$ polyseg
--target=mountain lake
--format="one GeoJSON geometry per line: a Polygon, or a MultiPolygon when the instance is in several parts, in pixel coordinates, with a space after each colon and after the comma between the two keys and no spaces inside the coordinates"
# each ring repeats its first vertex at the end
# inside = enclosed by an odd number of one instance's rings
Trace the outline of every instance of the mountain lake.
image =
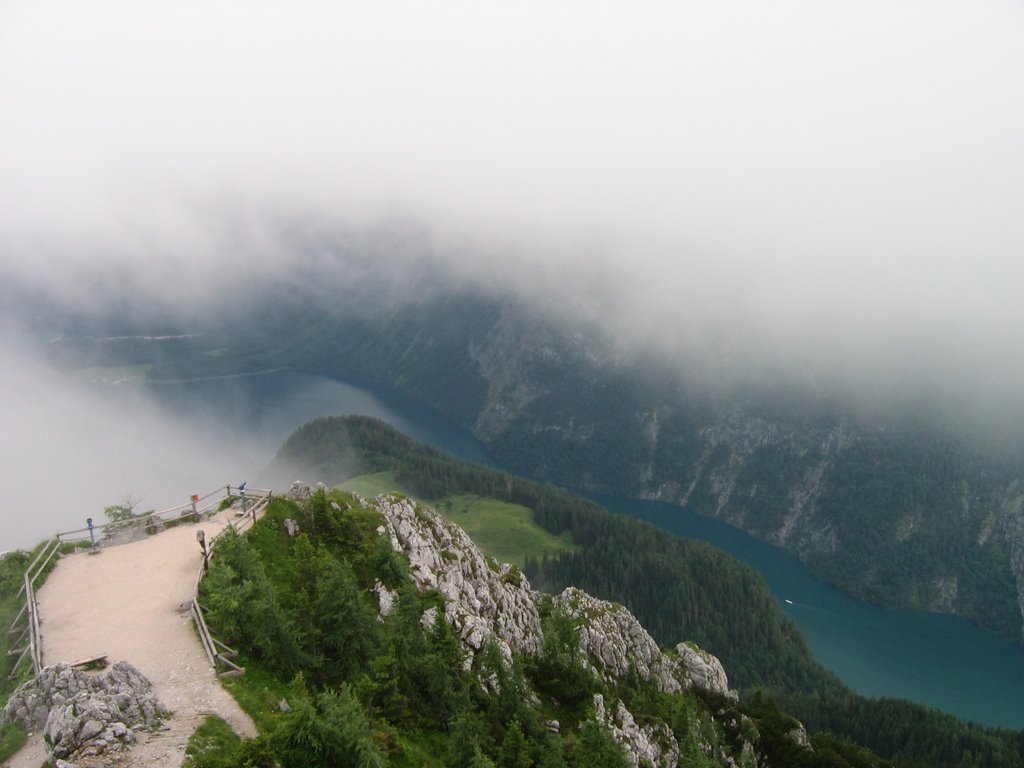
{"type": "MultiPolygon", "coordinates": [[[[597,496],[596,500],[614,512],[647,521],[673,533],[713,544],[758,570],[791,620],[801,629],[815,657],[855,690],[865,695],[906,698],[988,726],[1024,728],[1024,650],[952,616],[880,608],[853,599],[812,576],[794,555],[721,522],[666,503],[597,496]]],[[[495,465],[471,434],[435,411],[398,394],[383,393],[318,376],[283,371],[251,375],[173,383],[147,383],[142,385],[156,400],[171,410],[197,410],[220,414],[225,427],[265,448],[267,464],[292,430],[315,417],[352,414],[378,417],[404,432],[464,460],[495,465]]]]}

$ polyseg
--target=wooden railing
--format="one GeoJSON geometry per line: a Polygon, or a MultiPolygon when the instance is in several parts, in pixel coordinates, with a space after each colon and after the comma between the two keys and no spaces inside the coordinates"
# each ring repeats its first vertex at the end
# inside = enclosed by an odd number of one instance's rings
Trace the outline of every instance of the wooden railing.
{"type": "Polygon", "coordinates": [[[58,542],[80,541],[91,538],[96,534],[104,536],[130,525],[135,526],[160,523],[168,523],[194,516],[196,520],[209,513],[216,511],[225,500],[233,497],[248,498],[257,501],[266,495],[271,494],[269,490],[258,489],[241,491],[236,487],[228,485],[217,489],[193,501],[118,522],[112,522],[101,525],[60,532],[55,535],[58,542]]]}
{"type": "Polygon", "coordinates": [[[18,635],[8,655],[19,655],[10,672],[10,678],[16,677],[19,669],[26,658],[31,660],[33,675],[37,675],[42,668],[42,651],[40,622],[35,592],[36,582],[59,549],[59,542],[53,538],[44,544],[35,558],[23,574],[23,582],[18,595],[25,594],[25,601],[20,611],[13,621],[8,634],[18,635]]]}
{"type": "MultiPolygon", "coordinates": [[[[225,500],[242,503],[238,520],[229,522],[229,526],[239,532],[246,530],[254,524],[271,500],[272,491],[263,489],[242,489],[228,485],[217,489],[201,497],[195,497],[189,502],[118,523],[113,523],[60,532],[45,543],[24,573],[19,595],[25,594],[25,602],[10,628],[9,634],[19,635],[8,655],[19,655],[9,675],[14,679],[26,658],[31,659],[33,675],[38,675],[43,666],[41,625],[35,593],[36,583],[63,544],[89,539],[95,546],[97,533],[101,538],[125,526],[126,522],[135,525],[166,523],[187,519],[197,520],[220,509],[225,500]]],[[[211,663],[215,668],[218,660],[237,674],[245,671],[231,662],[234,652],[211,636],[206,626],[198,600],[199,585],[205,570],[205,561],[201,566],[193,591],[192,612],[203,644],[211,663]]],[[[212,555],[215,538],[208,543],[206,561],[212,555]]]]}
{"type": "Polygon", "coordinates": [[[216,551],[215,545],[218,539],[226,533],[229,528],[239,534],[252,527],[271,500],[271,491],[249,491],[243,496],[239,519],[232,522],[215,537],[206,542],[204,560],[201,564],[195,583],[191,605],[191,611],[201,642],[211,665],[216,671],[218,663],[227,668],[223,675],[243,675],[246,670],[233,662],[238,653],[211,635],[205,621],[204,612],[199,600],[199,591],[202,579],[206,572],[208,563],[213,557],[216,551]],[[250,507],[247,503],[246,499],[252,502],[250,507]]]}

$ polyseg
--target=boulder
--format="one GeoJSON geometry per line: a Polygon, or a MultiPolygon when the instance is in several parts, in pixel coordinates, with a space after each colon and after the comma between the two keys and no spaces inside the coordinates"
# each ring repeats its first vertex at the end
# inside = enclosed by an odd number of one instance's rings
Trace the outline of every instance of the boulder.
{"type": "Polygon", "coordinates": [[[730,691],[728,685],[728,679],[724,668],[718,658],[691,643],[680,643],[676,648],[682,668],[689,684],[723,695],[735,700],[739,697],[734,691],[730,691]]]}
{"type": "Polygon", "coordinates": [[[135,741],[135,729],[153,729],[168,713],[156,698],[149,681],[126,661],[118,661],[104,674],[91,674],[66,664],[45,667],[36,678],[21,685],[10,697],[0,717],[5,722],[17,722],[30,731],[42,729],[46,744],[55,758],[61,759],[93,756],[127,747],[135,741]]]}

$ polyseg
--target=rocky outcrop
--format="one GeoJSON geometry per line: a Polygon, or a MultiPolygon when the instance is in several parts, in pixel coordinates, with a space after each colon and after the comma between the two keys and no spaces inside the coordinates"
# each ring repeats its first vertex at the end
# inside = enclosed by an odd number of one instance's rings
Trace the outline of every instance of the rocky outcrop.
{"type": "MultiPolygon", "coordinates": [[[[525,577],[514,566],[498,564],[483,555],[464,531],[432,510],[400,496],[381,496],[367,504],[381,512],[386,522],[377,532],[389,536],[394,549],[408,557],[412,577],[420,589],[436,589],[444,598],[444,618],[456,629],[471,650],[478,650],[492,638],[507,660],[514,654],[538,654],[543,638],[538,605],[548,596],[533,591],[525,577]]],[[[610,682],[623,681],[636,674],[667,694],[698,686],[734,700],[738,696],[728,688],[727,675],[717,658],[691,644],[681,644],[672,652],[665,653],[626,607],[596,598],[572,586],[552,599],[552,607],[573,619],[585,661],[597,675],[610,682]]],[[[681,749],[672,731],[664,722],[639,723],[621,700],[607,701],[599,694],[593,698],[594,715],[624,749],[632,765],[677,768],[681,749]]],[[[379,582],[375,587],[382,616],[389,609],[392,596],[379,582]]],[[[425,627],[434,622],[436,609],[432,608],[422,618],[425,627]]],[[[559,729],[558,723],[548,723],[548,728],[559,729]]]]}
{"type": "Polygon", "coordinates": [[[723,666],[717,657],[701,649],[692,643],[681,643],[676,646],[680,667],[683,671],[690,685],[705,689],[734,699],[739,698],[735,692],[729,690],[727,676],[723,666]]]}
{"type": "Polygon", "coordinates": [[[679,691],[684,687],[677,678],[678,663],[664,655],[658,645],[633,615],[623,606],[595,598],[579,589],[570,587],[554,598],[554,606],[563,611],[577,622],[581,650],[590,657],[598,673],[607,680],[625,679],[634,669],[644,681],[654,681],[660,690],[667,692],[679,691]]]}
{"type": "MultiPolygon", "coordinates": [[[[377,531],[390,537],[393,548],[408,557],[412,577],[420,589],[435,589],[443,596],[445,617],[474,652],[493,637],[506,660],[513,654],[538,654],[543,638],[538,604],[543,595],[532,590],[525,576],[513,565],[499,564],[483,555],[466,533],[458,526],[426,507],[396,496],[382,496],[366,503],[382,513],[387,523],[377,531]]],[[[644,681],[653,681],[659,689],[668,694],[695,686],[735,699],[737,694],[729,690],[727,675],[717,658],[691,644],[680,644],[673,653],[665,653],[626,607],[596,598],[572,586],[553,598],[553,607],[571,617],[576,623],[581,648],[593,670],[607,681],[624,680],[635,671],[644,681]]],[[[375,587],[382,617],[389,612],[394,596],[379,584],[375,587]]]]}
{"type": "Polygon", "coordinates": [[[288,497],[298,500],[306,500],[310,498],[312,494],[312,488],[306,483],[300,480],[297,480],[292,482],[288,492],[288,497]]]}
{"type": "Polygon", "coordinates": [[[670,693],[696,686],[735,699],[738,695],[728,689],[728,681],[724,668],[716,657],[690,643],[678,644],[674,654],[663,653],[655,641],[632,614],[623,606],[596,598],[571,586],[554,598],[554,606],[563,611],[577,622],[581,650],[587,654],[599,675],[608,680],[623,680],[634,671],[645,681],[653,681],[661,691],[670,693]]]}
{"type": "Polygon", "coordinates": [[[621,701],[617,701],[613,708],[606,707],[602,694],[595,694],[593,698],[593,707],[596,720],[609,729],[615,739],[624,749],[627,757],[633,766],[642,766],[651,765],[660,768],[674,768],[678,767],[680,753],[678,743],[670,728],[663,723],[641,726],[637,724],[634,717],[621,701]]]}
{"type": "Polygon", "coordinates": [[[381,619],[385,618],[392,613],[397,595],[394,591],[389,590],[379,579],[375,581],[374,590],[378,600],[378,614],[381,619]]]}
{"type": "Polygon", "coordinates": [[[518,568],[509,564],[500,565],[483,555],[463,530],[434,512],[403,498],[382,496],[368,503],[383,514],[393,548],[408,556],[412,578],[420,589],[436,589],[444,599],[445,617],[472,650],[480,650],[489,639],[493,639],[506,659],[511,659],[511,653],[535,655],[541,647],[541,625],[535,594],[518,568]]]}
{"type": "Polygon", "coordinates": [[[4,722],[18,722],[28,731],[43,730],[44,738],[54,757],[62,759],[93,756],[122,749],[134,743],[136,730],[154,728],[168,713],[156,698],[149,681],[127,662],[119,661],[105,674],[97,675],[63,664],[47,667],[34,679],[21,685],[12,695],[3,709],[2,718],[4,722]]]}

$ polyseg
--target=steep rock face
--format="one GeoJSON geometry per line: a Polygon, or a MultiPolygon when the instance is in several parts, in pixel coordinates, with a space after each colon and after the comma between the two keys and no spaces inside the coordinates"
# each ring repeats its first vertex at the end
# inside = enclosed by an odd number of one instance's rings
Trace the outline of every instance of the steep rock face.
{"type": "Polygon", "coordinates": [[[700,459],[690,468],[678,468],[691,476],[690,484],[683,493],[672,493],[670,488],[654,494],[660,498],[696,507],[705,513],[720,517],[776,543],[804,548],[829,549],[835,544],[829,537],[815,536],[821,524],[816,519],[816,507],[828,469],[855,439],[844,420],[833,426],[798,426],[768,420],[737,406],[724,411],[700,428],[696,436],[702,448],[700,459]]]}
{"type": "Polygon", "coordinates": [[[680,752],[678,743],[670,728],[663,723],[638,725],[633,715],[620,700],[612,709],[607,708],[602,694],[595,694],[593,701],[594,714],[597,721],[609,729],[616,741],[624,748],[631,765],[638,766],[654,765],[658,768],[676,768],[679,763],[680,752]]]}
{"type": "Polygon", "coordinates": [[[507,564],[500,565],[486,558],[463,530],[434,512],[406,499],[381,496],[369,504],[384,515],[393,547],[408,557],[413,578],[420,589],[435,589],[444,597],[446,618],[471,649],[478,650],[492,637],[507,658],[511,652],[530,655],[539,652],[542,638],[540,617],[535,596],[525,576],[516,568],[507,564]]]}
{"type": "Polygon", "coordinates": [[[716,657],[690,644],[679,644],[674,655],[663,653],[651,636],[625,607],[595,598],[579,589],[570,587],[554,598],[554,605],[577,621],[581,649],[589,656],[598,673],[607,680],[624,679],[634,670],[644,681],[653,682],[663,692],[672,693],[695,685],[735,699],[736,693],[729,690],[726,673],[716,657]]]}
{"type": "Polygon", "coordinates": [[[574,587],[570,587],[554,598],[554,605],[576,620],[581,650],[591,658],[599,674],[606,679],[624,679],[634,668],[644,681],[653,681],[661,691],[674,692],[683,688],[676,676],[676,664],[666,658],[656,643],[631,613],[622,606],[598,599],[574,587]]]}
{"type": "Polygon", "coordinates": [[[686,671],[687,677],[691,684],[720,694],[736,698],[735,692],[729,690],[727,675],[719,659],[713,655],[691,643],[681,643],[676,646],[680,666],[686,671]]]}
{"type": "Polygon", "coordinates": [[[429,403],[469,427],[503,463],[534,475],[590,490],[683,503],[704,514],[717,516],[759,537],[796,551],[815,574],[858,597],[879,604],[960,614],[1004,636],[1021,637],[1024,576],[1020,523],[1004,515],[994,485],[1006,485],[1021,474],[1018,464],[985,457],[958,436],[896,404],[888,412],[865,415],[842,395],[806,381],[788,387],[741,386],[713,398],[687,382],[685,372],[616,348],[612,340],[577,317],[565,322],[548,312],[529,312],[515,302],[490,301],[488,312],[480,312],[479,301],[451,295],[418,317],[427,325],[420,334],[378,339],[375,348],[400,355],[404,368],[410,356],[426,359],[439,329],[464,325],[459,363],[478,397],[468,409],[464,386],[437,390],[429,403]],[[936,555],[935,540],[955,541],[963,556],[953,560],[936,555]],[[1003,543],[989,541],[997,519],[1003,525],[1003,543]],[[916,520],[914,527],[900,528],[899,520],[916,520]],[[459,307],[476,306],[471,316],[459,307]]]}
{"type": "MultiPolygon", "coordinates": [[[[538,654],[544,641],[538,605],[547,597],[532,590],[518,569],[486,558],[461,528],[431,510],[402,497],[381,496],[364,503],[382,513],[386,522],[378,532],[389,536],[394,549],[408,557],[412,577],[420,589],[435,589],[444,597],[444,616],[473,652],[493,638],[507,660],[515,654],[538,654]]],[[[628,609],[570,587],[552,599],[552,606],[575,620],[580,646],[592,669],[607,681],[624,680],[635,672],[667,694],[698,686],[736,700],[719,660],[692,645],[684,644],[665,654],[628,609]]],[[[658,768],[677,768],[681,749],[670,728],[662,722],[639,724],[622,701],[606,702],[602,695],[595,695],[593,705],[596,720],[610,730],[634,766],[652,765],[658,768]]],[[[391,597],[379,584],[376,590],[383,614],[391,597]]],[[[424,626],[432,624],[435,608],[423,615],[424,626]]]]}
{"type": "Polygon", "coordinates": [[[58,758],[96,755],[132,744],[135,740],[135,729],[156,727],[160,719],[169,714],[156,698],[149,681],[127,662],[119,661],[104,675],[93,675],[65,664],[54,665],[46,668],[34,679],[23,684],[14,692],[3,709],[2,719],[6,722],[18,722],[27,730],[43,729],[44,737],[53,755],[58,758]]]}
{"type": "Polygon", "coordinates": [[[522,375],[532,366],[535,355],[550,356],[553,350],[550,330],[544,328],[534,321],[526,331],[521,329],[522,319],[511,314],[510,308],[504,307],[497,323],[491,328],[484,340],[471,345],[469,353],[488,389],[485,405],[477,417],[474,428],[479,435],[489,438],[498,434],[523,413],[530,404],[546,393],[548,389],[537,387],[531,376],[522,375]]]}
{"type": "MultiPolygon", "coordinates": [[[[1004,535],[1010,547],[1011,565],[1016,581],[1018,589],[1018,605],[1022,618],[1024,618],[1024,489],[1018,481],[1013,481],[1003,493],[1000,513],[1004,535]]],[[[982,535],[990,535],[990,530],[983,529],[982,535]]],[[[1024,641],[1024,625],[1022,625],[1021,638],[1024,641]]]]}

